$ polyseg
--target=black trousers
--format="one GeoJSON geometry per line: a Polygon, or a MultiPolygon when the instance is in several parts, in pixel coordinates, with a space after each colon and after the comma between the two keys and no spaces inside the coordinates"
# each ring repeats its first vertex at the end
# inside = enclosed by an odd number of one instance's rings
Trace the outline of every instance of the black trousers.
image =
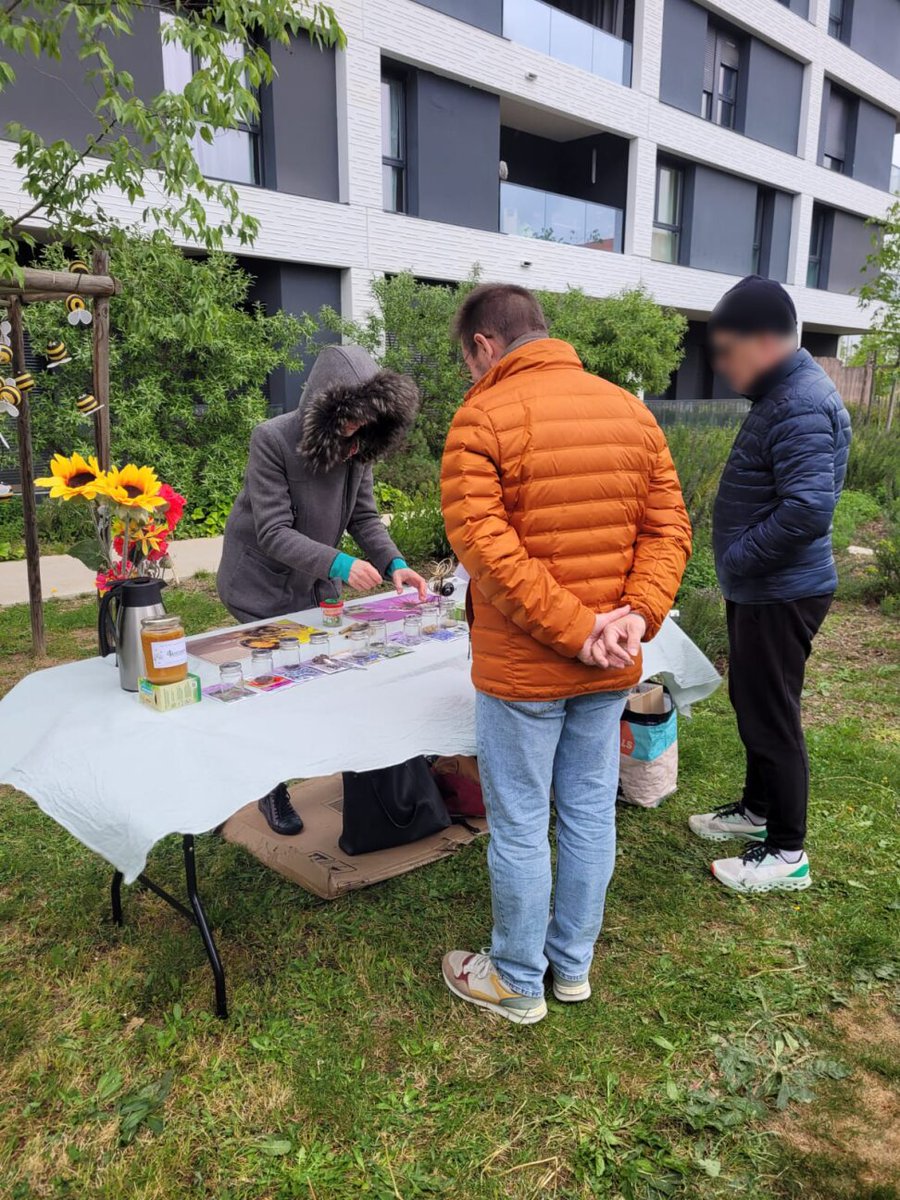
{"type": "Polygon", "coordinates": [[[729,696],[736,714],[739,733],[746,751],[746,776],[742,802],[755,814],[767,817],[767,841],[777,849],[802,850],[806,831],[809,779],[808,758],[801,720],[801,698],[806,664],[814,638],[833,600],[832,594],[784,602],[765,604],[742,604],[726,601],[729,647],[729,696]]]}

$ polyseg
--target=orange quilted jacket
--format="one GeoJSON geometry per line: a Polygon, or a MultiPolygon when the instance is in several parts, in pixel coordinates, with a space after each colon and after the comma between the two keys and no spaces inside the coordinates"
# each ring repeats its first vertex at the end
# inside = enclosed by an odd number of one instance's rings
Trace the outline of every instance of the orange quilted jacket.
{"type": "Polygon", "coordinates": [[[470,589],[474,684],[480,691],[509,700],[546,700],[630,687],[640,678],[640,660],[627,670],[606,670],[581,664],[575,657],[593,628],[594,615],[626,603],[647,619],[646,641],[654,636],[674,600],[691,547],[691,531],[677,476],[664,436],[651,413],[639,400],[618,387],[585,371],[573,347],[562,341],[543,337],[512,350],[470,389],[449,430],[442,463],[442,503],[449,541],[472,578],[470,589]]]}

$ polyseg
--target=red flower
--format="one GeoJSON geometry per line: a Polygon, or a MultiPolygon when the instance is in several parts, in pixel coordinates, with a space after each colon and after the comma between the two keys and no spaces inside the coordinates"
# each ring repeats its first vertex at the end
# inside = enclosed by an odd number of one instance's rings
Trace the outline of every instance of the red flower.
{"type": "Polygon", "coordinates": [[[104,595],[114,583],[125,578],[126,576],[131,574],[130,570],[123,572],[123,565],[121,562],[105,571],[98,571],[95,580],[95,585],[100,595],[104,595]]]}
{"type": "Polygon", "coordinates": [[[185,497],[176,492],[170,485],[163,483],[158,494],[165,499],[166,503],[165,515],[167,527],[171,533],[181,519],[183,514],[186,502],[185,497]]]}

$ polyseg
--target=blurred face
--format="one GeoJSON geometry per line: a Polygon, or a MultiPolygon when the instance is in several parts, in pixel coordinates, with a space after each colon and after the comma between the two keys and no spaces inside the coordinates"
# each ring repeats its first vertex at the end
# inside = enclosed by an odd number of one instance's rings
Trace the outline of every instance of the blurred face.
{"type": "Polygon", "coordinates": [[[718,330],[713,333],[710,348],[710,356],[714,370],[725,379],[731,388],[738,393],[746,394],[761,377],[785,358],[796,346],[796,340],[769,333],[744,335],[725,330],[718,330]]]}
{"type": "Polygon", "coordinates": [[[503,355],[505,348],[495,336],[476,333],[473,340],[474,344],[471,351],[462,343],[462,355],[466,366],[474,383],[481,379],[500,359],[503,355]]]}
{"type": "Polygon", "coordinates": [[[341,428],[341,437],[345,447],[344,459],[350,459],[357,454],[359,450],[359,440],[357,436],[359,430],[363,427],[362,423],[356,423],[348,422],[341,428]]]}

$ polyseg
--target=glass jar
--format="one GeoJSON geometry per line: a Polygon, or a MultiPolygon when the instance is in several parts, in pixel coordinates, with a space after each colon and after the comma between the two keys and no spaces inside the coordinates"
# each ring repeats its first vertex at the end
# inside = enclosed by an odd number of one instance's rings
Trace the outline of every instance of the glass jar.
{"type": "Polygon", "coordinates": [[[403,638],[405,643],[409,645],[419,644],[422,639],[422,618],[418,613],[405,616],[403,623],[403,638]]]}
{"type": "Polygon", "coordinates": [[[244,681],[243,670],[242,664],[238,661],[228,661],[220,665],[220,682],[224,687],[231,688],[237,688],[242,686],[244,681]]]}
{"type": "Polygon", "coordinates": [[[324,626],[331,627],[339,627],[342,623],[343,601],[336,598],[334,599],[324,599],[320,604],[321,622],[324,626]]]}
{"type": "Polygon", "coordinates": [[[427,601],[421,605],[420,609],[421,625],[421,633],[426,636],[430,636],[437,632],[439,627],[440,613],[438,602],[436,601],[427,601]]]}
{"type": "Polygon", "coordinates": [[[387,622],[381,619],[377,619],[369,622],[369,647],[375,651],[380,652],[386,648],[387,644],[387,622]]]}
{"type": "Polygon", "coordinates": [[[298,668],[300,664],[300,643],[296,638],[291,637],[279,639],[276,664],[279,671],[284,672],[292,668],[298,668]]]}
{"type": "Polygon", "coordinates": [[[141,623],[141,639],[146,678],[153,684],[163,685],[183,681],[187,676],[188,658],[184,628],[180,616],[166,616],[144,618],[141,623]]]}
{"type": "Polygon", "coordinates": [[[313,657],[321,655],[328,655],[330,652],[331,640],[329,634],[322,632],[312,633],[309,639],[309,644],[313,657]]]}
{"type": "Polygon", "coordinates": [[[350,630],[348,637],[351,650],[356,653],[368,651],[369,645],[370,634],[368,626],[366,625],[350,630]]]}
{"type": "Polygon", "coordinates": [[[456,600],[451,596],[447,597],[442,597],[440,601],[440,624],[442,628],[450,629],[456,628],[458,623],[456,615],[456,600]]]}
{"type": "Polygon", "coordinates": [[[272,675],[274,671],[272,651],[268,649],[256,648],[251,651],[251,678],[258,679],[272,675]]]}

